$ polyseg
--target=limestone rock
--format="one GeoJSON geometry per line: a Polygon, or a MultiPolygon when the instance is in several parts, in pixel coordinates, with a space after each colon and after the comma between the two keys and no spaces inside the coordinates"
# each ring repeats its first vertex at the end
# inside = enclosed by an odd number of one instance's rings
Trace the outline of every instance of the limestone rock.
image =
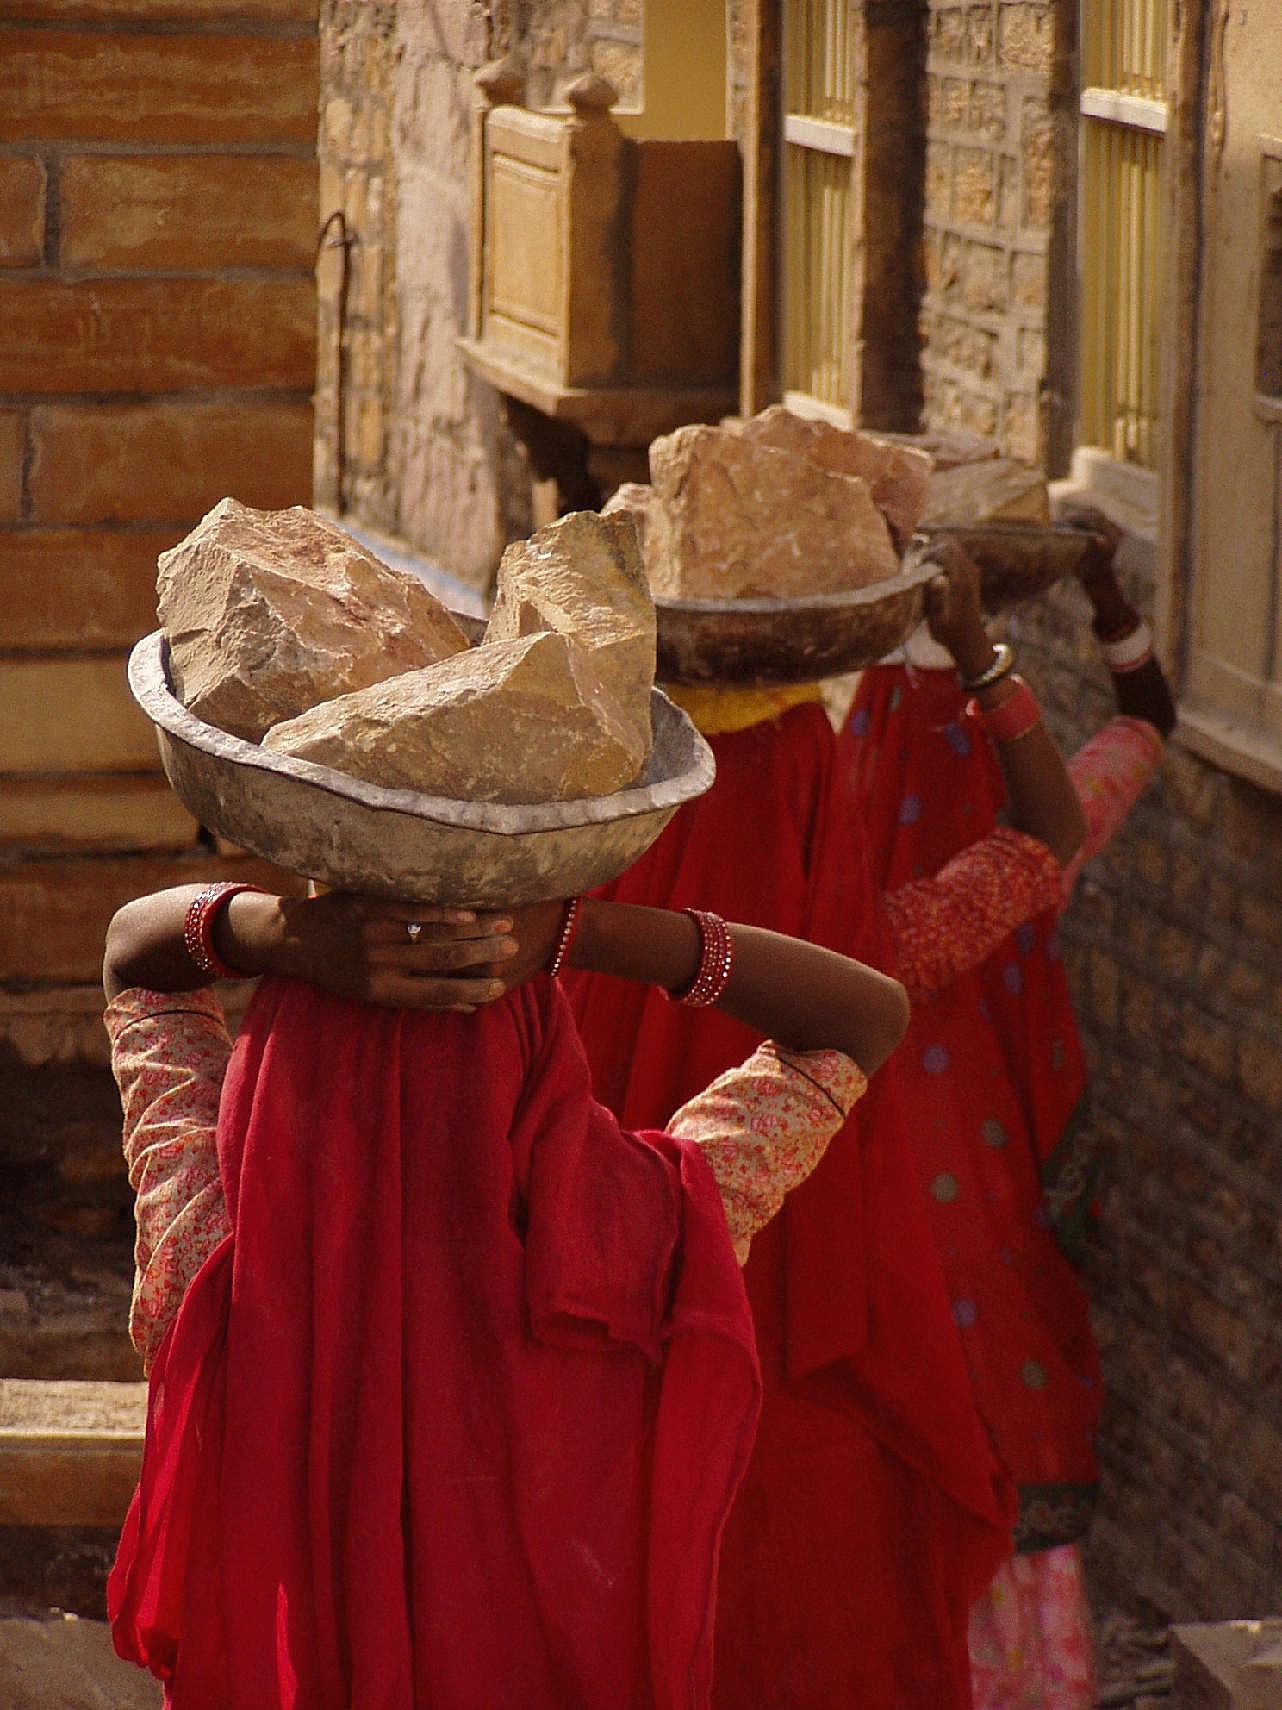
{"type": "Polygon", "coordinates": [[[1048,487],[1043,475],[1012,459],[989,459],[936,472],[930,479],[926,505],[920,520],[924,523],[978,523],[994,521],[1024,521],[1047,525],[1050,519],[1048,487]]]}
{"type": "Polygon", "coordinates": [[[449,660],[328,701],[270,730],[263,747],[325,765],[376,784],[455,799],[518,804],[608,794],[633,782],[644,763],[649,744],[639,747],[633,722],[604,683],[592,655],[561,634],[545,631],[504,641],[488,641],[449,660]]]}
{"type": "Polygon", "coordinates": [[[824,469],[862,478],[868,483],[873,500],[891,528],[898,549],[902,552],[910,541],[925,501],[928,482],[934,466],[930,453],[921,448],[897,443],[861,430],[847,430],[830,423],[801,416],[778,404],[743,422],[739,430],[748,440],[798,454],[824,469]]]}
{"type": "Polygon", "coordinates": [[[175,693],[196,716],[248,740],[258,740],[267,729],[319,702],[444,659],[468,647],[467,639],[442,604],[412,576],[388,567],[339,528],[301,506],[277,512],[252,510],[227,497],[180,544],[159,557],[158,612],[170,645],[170,666],[175,693]]]}
{"type": "Polygon", "coordinates": [[[654,497],[646,531],[645,560],[652,592],[684,598],[794,597],[859,588],[896,574],[900,564],[888,529],[863,478],[822,468],[808,458],[755,441],[741,433],[696,424],[654,441],[649,450],[654,497]]]}
{"type": "Polygon", "coordinates": [[[646,583],[636,527],[630,515],[581,512],[565,515],[528,539],[508,546],[502,556],[486,641],[506,641],[548,630],[564,635],[589,654],[628,731],[628,744],[647,757],[651,741],[650,696],[656,661],[656,623],[653,602],[646,583]]]}
{"type": "Polygon", "coordinates": [[[888,432],[880,436],[888,442],[925,451],[932,457],[936,471],[952,468],[962,464],[997,458],[1001,452],[996,441],[962,429],[954,428],[939,428],[912,434],[888,432]]]}

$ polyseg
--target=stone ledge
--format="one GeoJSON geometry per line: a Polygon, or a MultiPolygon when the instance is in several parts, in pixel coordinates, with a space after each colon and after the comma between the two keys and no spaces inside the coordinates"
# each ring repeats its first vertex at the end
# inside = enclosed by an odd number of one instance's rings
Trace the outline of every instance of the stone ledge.
{"type": "Polygon", "coordinates": [[[1282,1703],[1282,1618],[1184,1625],[1173,1628],[1172,1645],[1176,1666],[1175,1689],[1171,1710],[1277,1710],[1282,1703]]]}
{"type": "Polygon", "coordinates": [[[119,1659],[113,1651],[108,1624],[53,1612],[46,1618],[11,1618],[0,1620],[0,1703],[8,1710],[160,1710],[161,1686],[145,1672],[119,1659]]]}
{"type": "Polygon", "coordinates": [[[0,1526],[109,1526],[121,1523],[138,1478],[145,1427],[147,1384],[0,1379],[0,1526]]]}

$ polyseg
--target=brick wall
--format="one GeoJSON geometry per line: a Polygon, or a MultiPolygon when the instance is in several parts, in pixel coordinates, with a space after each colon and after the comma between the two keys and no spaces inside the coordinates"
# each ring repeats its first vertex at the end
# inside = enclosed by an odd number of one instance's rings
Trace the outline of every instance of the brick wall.
{"type": "Polygon", "coordinates": [[[6,653],[0,661],[0,772],[6,776],[3,846],[12,851],[180,846],[195,832],[158,777],[151,730],[130,703],[123,677],[124,650],[154,622],[154,560],[227,491],[251,503],[277,506],[309,498],[313,329],[315,55],[310,0],[4,0],[0,13],[0,324],[0,596],[6,653]]]}
{"type": "Polygon", "coordinates": [[[996,0],[966,5],[930,0],[927,54],[927,154],[925,184],[926,283],[921,318],[926,423],[933,427],[956,426],[995,438],[1012,454],[1036,463],[1046,455],[1049,425],[1043,395],[1051,298],[1048,262],[1067,175],[1060,170],[1070,133],[1060,118],[1072,60],[1065,9],[1041,0],[996,0]]]}
{"type": "MultiPolygon", "coordinates": [[[[1089,868],[1063,928],[1078,1011],[1093,1059],[1096,1131],[1108,1158],[1101,1238],[1090,1272],[1109,1398],[1102,1439],[1103,1496],[1091,1551],[1098,1594],[1125,1605],[1149,1605],[1178,1620],[1275,1614],[1282,1584],[1282,802],[1172,746],[1160,787],[1150,792],[1113,848],[1089,868]]],[[[1113,709],[1076,597],[1065,591],[1018,617],[1016,639],[1060,736],[1073,747],[1113,709]]],[[[1152,588],[1140,585],[1136,598],[1150,608],[1152,588]]]]}

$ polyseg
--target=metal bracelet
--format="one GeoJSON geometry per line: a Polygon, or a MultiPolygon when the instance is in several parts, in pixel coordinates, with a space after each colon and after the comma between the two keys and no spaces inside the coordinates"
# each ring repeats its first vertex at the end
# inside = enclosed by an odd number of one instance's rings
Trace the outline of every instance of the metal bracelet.
{"type": "Polygon", "coordinates": [[[961,679],[961,687],[968,693],[976,693],[993,686],[1012,671],[1015,662],[1013,649],[1007,642],[998,642],[994,644],[995,656],[991,664],[975,678],[961,679]]]}

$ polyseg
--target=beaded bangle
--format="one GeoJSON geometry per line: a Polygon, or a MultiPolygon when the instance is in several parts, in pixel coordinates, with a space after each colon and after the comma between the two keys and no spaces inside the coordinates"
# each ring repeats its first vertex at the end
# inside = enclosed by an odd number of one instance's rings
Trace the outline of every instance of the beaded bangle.
{"type": "Polygon", "coordinates": [[[995,645],[995,657],[991,664],[979,675],[970,679],[961,679],[961,686],[965,692],[972,694],[993,686],[1012,671],[1014,664],[1014,653],[1010,645],[1004,642],[999,642],[995,645]]]}
{"type": "Polygon", "coordinates": [[[184,917],[183,936],[184,947],[198,970],[211,979],[245,977],[244,972],[227,963],[214,947],[213,930],[217,916],[236,894],[253,891],[262,894],[261,887],[249,883],[224,881],[209,884],[191,902],[184,917]]]}
{"type": "Polygon", "coordinates": [[[700,934],[701,950],[699,966],[693,980],[684,992],[668,994],[676,1001],[690,1007],[708,1007],[716,1003],[724,993],[731,977],[734,959],[734,945],[728,926],[723,918],[710,912],[689,908],[682,911],[695,922],[700,934]]]}
{"type": "Polygon", "coordinates": [[[1132,632],[1120,638],[1100,641],[1101,655],[1113,674],[1122,674],[1139,669],[1153,658],[1152,635],[1148,625],[1141,619],[1132,632]]]}
{"type": "Polygon", "coordinates": [[[560,975],[564,967],[578,927],[583,905],[583,897],[577,896],[566,901],[561,931],[552,958],[548,966],[549,976],[554,979],[560,975]]]}
{"type": "Polygon", "coordinates": [[[980,720],[988,737],[995,743],[1005,744],[1024,736],[1041,722],[1041,712],[1033,692],[1021,677],[1012,677],[1013,691],[997,707],[984,709],[973,699],[968,704],[967,711],[980,720]]]}

